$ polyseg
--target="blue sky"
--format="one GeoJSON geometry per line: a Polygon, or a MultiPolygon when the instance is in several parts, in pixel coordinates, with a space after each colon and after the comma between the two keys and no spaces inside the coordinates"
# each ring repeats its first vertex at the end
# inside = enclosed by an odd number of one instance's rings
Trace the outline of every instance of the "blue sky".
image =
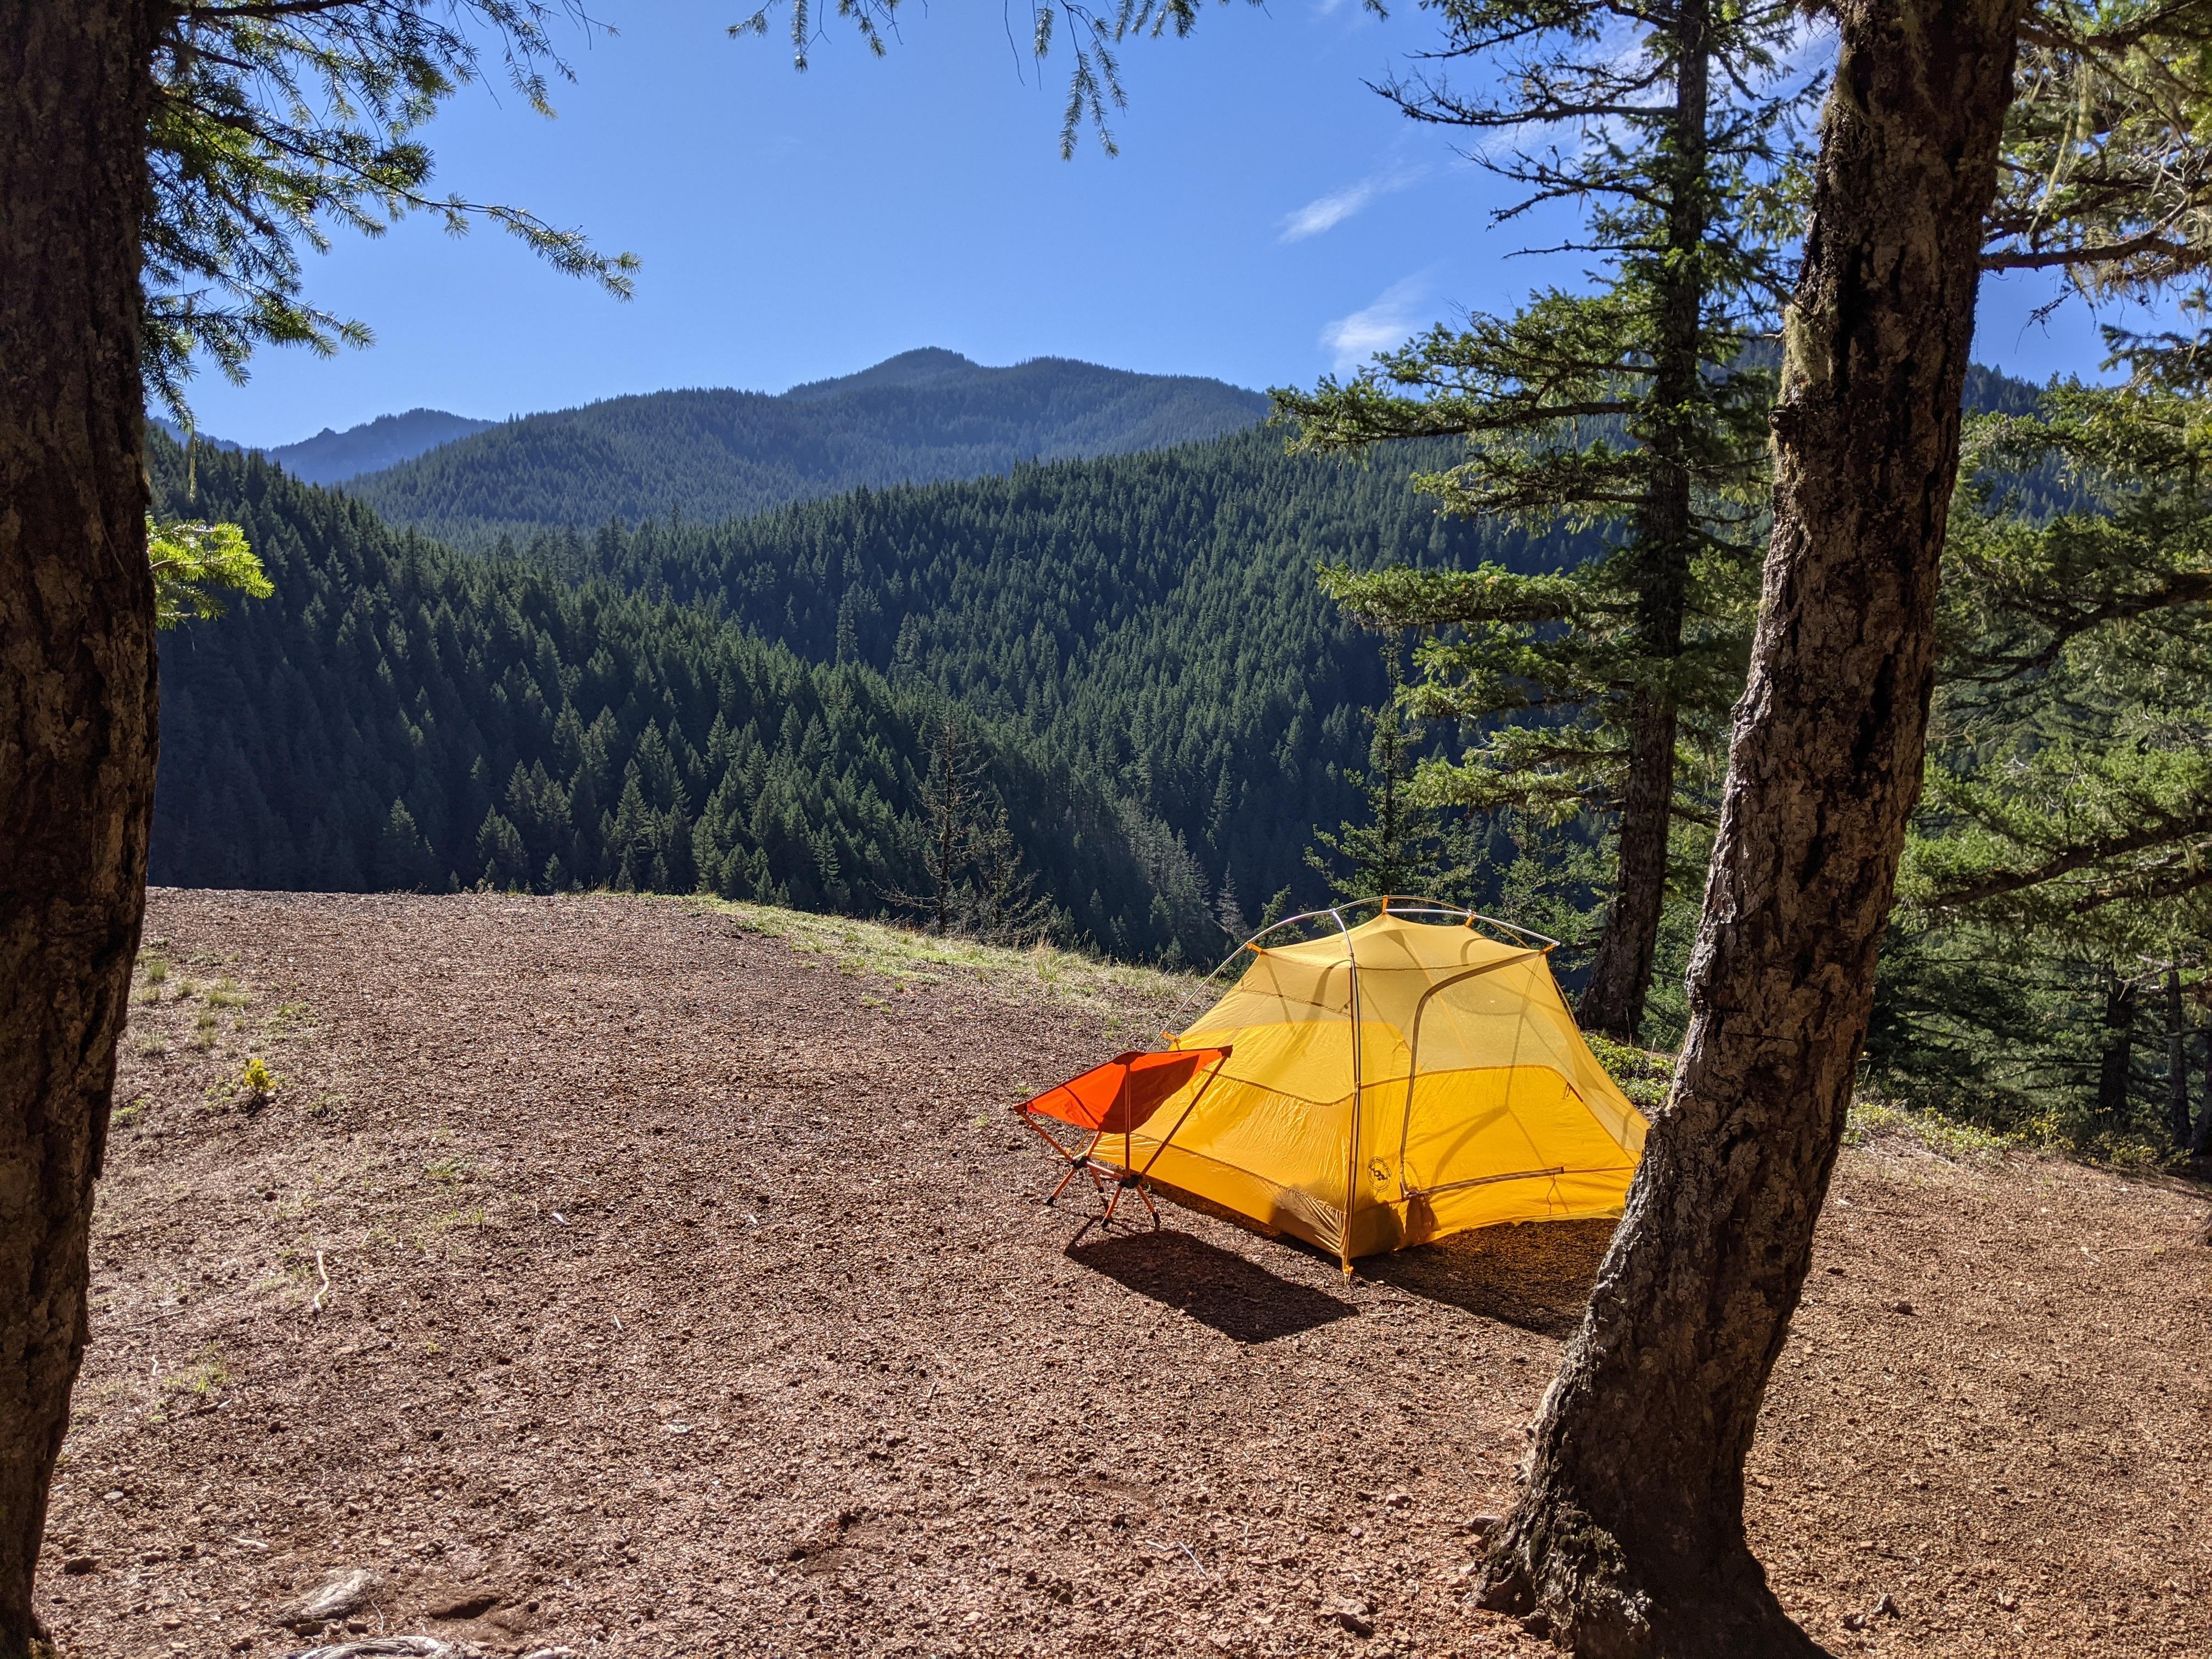
{"type": "MultiPolygon", "coordinates": [[[[346,235],[308,264],[313,299],[375,330],[377,344],[326,362],[295,350],[263,353],[244,389],[204,373],[191,395],[203,430],[248,443],[276,444],[421,404],[490,418],[670,386],[781,387],[853,370],[917,345],[945,346],[993,365],[1052,354],[1143,370],[1210,374],[1252,387],[1311,380],[1458,308],[1506,309],[1536,283],[1573,280],[1576,264],[1505,257],[1545,227],[1492,227],[1503,186],[1455,155],[1451,135],[1406,121],[1365,87],[1434,37],[1425,15],[1402,5],[1378,21],[1350,0],[1212,6],[1190,39],[1132,43],[1122,59],[1131,106],[1114,121],[1121,154],[1109,159],[1089,137],[1072,162],[1057,156],[1066,52],[1038,69],[1013,46],[1023,13],[950,5],[908,11],[884,60],[832,25],[800,76],[782,39],[726,39],[750,0],[600,0],[615,38],[569,36],[577,82],[556,92],[557,120],[538,118],[510,94],[464,91],[429,129],[442,189],[523,205],[641,258],[635,299],[623,303],[543,267],[517,243],[486,228],[459,240],[419,219],[375,241],[346,235]]],[[[2053,290],[2037,278],[1990,285],[1977,356],[2031,378],[2095,368],[2094,324],[2077,303],[2039,325],[2028,316],[2053,290]]]]}

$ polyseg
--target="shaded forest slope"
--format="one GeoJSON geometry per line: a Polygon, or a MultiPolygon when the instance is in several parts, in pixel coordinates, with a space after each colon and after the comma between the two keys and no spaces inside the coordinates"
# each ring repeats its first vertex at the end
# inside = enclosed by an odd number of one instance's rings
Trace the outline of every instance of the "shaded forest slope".
{"type": "Polygon", "coordinates": [[[1316,886],[1302,860],[1316,822],[1334,822],[1357,805],[1343,773],[1364,761],[1364,714],[1386,690],[1376,646],[1346,626],[1313,580],[1316,563],[1553,557],[1555,551],[1438,518],[1407,481],[1449,452],[1415,445],[1364,465],[1285,455],[1275,432],[1140,455],[1017,468],[1010,477],[854,494],[750,520],[542,539],[518,557],[479,561],[387,526],[357,501],[298,485],[254,457],[204,454],[189,504],[177,453],[159,446],[155,474],[167,509],[238,520],[269,566],[276,595],[172,637],[164,649],[165,752],[155,831],[155,878],[183,884],[299,888],[605,884],[716,891],[873,913],[886,890],[917,890],[919,842],[884,821],[915,817],[918,731],[948,697],[984,717],[1003,775],[998,783],[1030,861],[1065,912],[1105,949],[1208,957],[1220,942],[1209,904],[1226,878],[1251,905],[1280,888],[1316,886]],[[605,713],[599,758],[586,766],[583,737],[605,713]],[[621,817],[634,760],[640,797],[621,817]]]}
{"type": "MultiPolygon", "coordinates": [[[[255,456],[201,457],[191,510],[241,523],[276,591],[163,641],[163,750],[155,801],[152,878],[186,885],[325,890],[606,886],[765,898],[811,908],[879,912],[890,894],[927,890],[924,774],[944,701],[924,688],[897,690],[866,665],[814,664],[709,613],[557,578],[523,564],[488,564],[386,526],[356,501],[296,483],[255,456]]],[[[1164,825],[1016,731],[978,732],[978,759],[1025,862],[1066,915],[1068,932],[1122,956],[1212,957],[1217,938],[1197,868],[1164,825]]],[[[180,454],[161,443],[152,456],[158,495],[174,511],[187,506],[180,454]]]]}
{"type": "Polygon", "coordinates": [[[1218,885],[1224,878],[1250,903],[1287,886],[1316,898],[1322,887],[1303,860],[1316,823],[1332,823],[1356,805],[1342,773],[1365,764],[1368,711],[1387,691],[1377,641],[1348,626],[1315,580],[1322,563],[1464,565],[1491,559],[1525,570],[1579,556],[1590,543],[1442,518],[1409,484],[1413,473],[1449,465],[1457,450],[1447,441],[1405,444],[1352,461],[1289,455],[1279,428],[1152,453],[1018,469],[1007,477],[848,495],[717,526],[649,524],[530,543],[526,561],[659,598],[705,605],[813,661],[865,664],[900,685],[924,685],[1026,729],[1065,763],[1087,765],[1180,836],[1218,885]]]}

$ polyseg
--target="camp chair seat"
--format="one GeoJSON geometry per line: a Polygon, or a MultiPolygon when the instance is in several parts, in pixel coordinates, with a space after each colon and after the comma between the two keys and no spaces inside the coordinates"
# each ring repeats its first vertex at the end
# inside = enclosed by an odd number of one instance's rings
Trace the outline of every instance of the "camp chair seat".
{"type": "MultiPolygon", "coordinates": [[[[1131,1138],[1204,1068],[1212,1073],[1182,1110],[1186,1119],[1231,1051],[1225,1047],[1150,1053],[1130,1051],[1036,1096],[1015,1109],[1023,1120],[1068,1166],[1044,1203],[1052,1206],[1079,1174],[1088,1174],[1105,1208],[1090,1224],[1109,1225],[1122,1194],[1134,1188],[1158,1227],[1158,1212],[1143,1183],[1158,1152],[1139,1170],[1129,1154],[1131,1138]],[[1048,1119],[1088,1133],[1079,1149],[1065,1143],[1044,1126],[1048,1119]],[[1098,1145],[1110,1134],[1124,1138],[1124,1157],[1112,1164],[1095,1156],[1098,1145]]],[[[1182,1122],[1180,1118],[1158,1143],[1163,1150],[1182,1122]]]]}

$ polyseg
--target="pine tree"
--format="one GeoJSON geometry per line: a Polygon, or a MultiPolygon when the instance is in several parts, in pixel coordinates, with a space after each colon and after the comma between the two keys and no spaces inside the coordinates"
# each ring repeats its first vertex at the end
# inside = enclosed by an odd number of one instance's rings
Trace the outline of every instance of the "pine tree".
{"type": "Polygon", "coordinates": [[[1412,790],[1414,743],[1419,735],[1395,699],[1375,712],[1367,770],[1348,774],[1347,781],[1363,793],[1369,811],[1366,823],[1342,823],[1336,830],[1317,830],[1307,858],[1310,866],[1327,878],[1332,896],[1341,902],[1385,896],[1434,897],[1444,875],[1444,844],[1438,809],[1416,801],[1412,790]]]}
{"type": "Polygon", "coordinates": [[[497,889],[527,891],[532,884],[530,860],[521,836],[514,823],[495,809],[487,813],[477,837],[477,847],[482,880],[497,889]]]}
{"type": "Polygon", "coordinates": [[[2191,1138],[2186,1111],[2171,1104],[2184,1066],[2170,1050],[2163,1089],[2153,1087],[2136,1030],[2149,1005],[2172,1044],[2183,1035],[2179,1013],[2144,996],[2162,976],[2200,958],[2212,894],[2212,406],[2165,361],[2136,387],[2053,389],[2036,415],[1984,418],[1969,428],[1966,464],[1974,476],[1955,506],[1946,549],[1942,678],[1934,704],[1927,781],[1900,876],[1900,938],[1884,971],[1869,1065],[1881,1085],[1949,1105],[2006,1129],[2033,1126],[2106,1149],[2191,1138]]]}
{"type": "Polygon", "coordinates": [[[1579,1012],[1584,1024],[1632,1041],[1642,1019],[1668,887],[1669,850],[1679,811],[1710,820],[1715,800],[1686,801],[1685,737],[1716,752],[1747,653],[1765,480],[1771,356],[1749,348],[1775,325],[1793,269],[1784,251],[1798,222],[1794,139],[1810,85],[1784,68],[1801,13],[1784,0],[1723,8],[1699,0],[1621,8],[1580,0],[1536,14],[1513,0],[1475,0],[1444,8],[1443,61],[1512,55],[1504,95],[1466,94],[1437,77],[1392,83],[1386,94],[1415,120],[1487,132],[1568,129],[1577,144],[1486,161],[1527,193],[1501,220],[1559,199],[1588,205],[1584,237],[1570,244],[1600,258],[1600,283],[1591,293],[1543,292],[1516,315],[1435,329],[1345,382],[1273,394],[1307,448],[1340,448],[1443,434],[1468,439],[1468,459],[1417,482],[1451,514],[1588,531],[1584,557],[1556,574],[1330,568],[1326,589],[1364,622],[1429,631],[1412,704],[1419,714],[1480,722],[1486,736],[1458,763],[1425,768],[1424,794],[1485,810],[1508,805],[1557,817],[1586,813],[1613,829],[1619,874],[1579,1012]],[[1632,50],[1618,50],[1612,27],[1624,17],[1634,32],[1632,50]]]}
{"type": "Polygon", "coordinates": [[[416,818],[403,799],[393,799],[378,841],[375,857],[376,877],[380,886],[404,890],[423,891],[442,885],[431,850],[420,833],[416,818]]]}

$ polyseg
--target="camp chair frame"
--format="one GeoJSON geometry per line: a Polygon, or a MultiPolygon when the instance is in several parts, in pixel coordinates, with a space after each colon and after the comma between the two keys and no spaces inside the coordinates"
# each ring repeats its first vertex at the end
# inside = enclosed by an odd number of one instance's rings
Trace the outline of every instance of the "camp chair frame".
{"type": "Polygon", "coordinates": [[[1149,1212],[1155,1230],[1161,1224],[1158,1211],[1145,1185],[1152,1167],[1224,1070],[1231,1051],[1223,1048],[1206,1071],[1205,1079],[1140,1169],[1134,1166],[1133,1154],[1134,1123],[1122,1130],[1123,1156],[1119,1166],[1096,1158],[1097,1149],[1110,1133],[1103,1128],[1093,1131],[1080,1152],[1073,1151],[1044,1127],[1038,1114],[1019,1109],[1017,1115],[1068,1165],[1060,1180],[1042,1203],[1051,1208],[1079,1173],[1088,1173],[1097,1194],[1105,1200],[1104,1211],[1085,1223],[1084,1232],[1093,1227],[1109,1228],[1121,1197],[1133,1188],[1149,1212]]]}
{"type": "MultiPolygon", "coordinates": [[[[1170,1024],[1180,1027],[1186,1012],[1206,998],[1221,975],[1231,967],[1242,964],[1247,953],[1260,953],[1263,939],[1281,930],[1327,918],[1345,940],[1351,1023],[1352,1110],[1345,1175],[1345,1227],[1339,1265],[1348,1278],[1353,1272],[1351,1253],[1351,1212],[1361,1168],[1360,1121],[1364,1085],[1362,1073],[1361,1006],[1358,966],[1346,914],[1376,908],[1379,915],[1458,916],[1469,929],[1480,924],[1512,936],[1510,942],[1534,941],[1531,951],[1541,955],[1559,947],[1559,941],[1529,929],[1475,912],[1470,908],[1419,896],[1381,895],[1288,916],[1257,931],[1230,954],[1185,997],[1170,1017],[1170,1024]]],[[[1162,1032],[1161,1042],[1172,1042],[1179,1031],[1162,1032]]]]}

